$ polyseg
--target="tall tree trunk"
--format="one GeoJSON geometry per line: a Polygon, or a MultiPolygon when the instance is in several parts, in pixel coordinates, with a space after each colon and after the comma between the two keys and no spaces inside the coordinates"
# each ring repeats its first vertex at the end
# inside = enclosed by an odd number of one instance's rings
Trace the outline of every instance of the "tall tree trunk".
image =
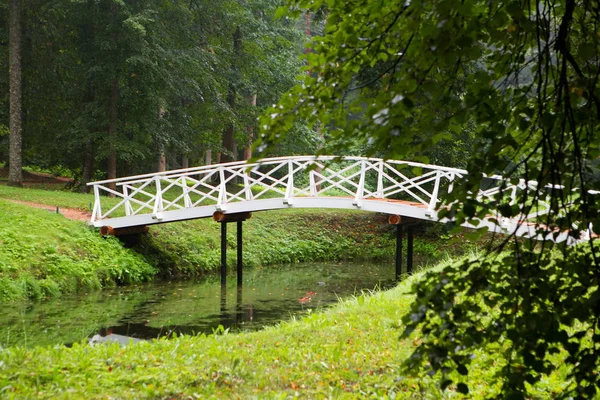
{"type": "Polygon", "coordinates": [[[166,156],[164,150],[164,146],[161,146],[160,154],[159,155],[158,168],[158,172],[165,172],[166,170],[166,166],[167,162],[166,161],[166,156]]]}
{"type": "Polygon", "coordinates": [[[212,151],[213,150],[210,149],[206,150],[205,159],[205,165],[211,165],[212,163],[212,151]]]}
{"type": "MultiPolygon", "coordinates": [[[[253,157],[252,156],[252,147],[254,136],[254,127],[249,125],[248,130],[248,136],[249,134],[247,146],[244,150],[244,160],[248,160],[253,157]]],[[[257,94],[254,94],[251,98],[251,105],[255,107],[257,103],[257,94]]]]}
{"type": "MultiPolygon", "coordinates": [[[[312,24],[312,16],[308,10],[305,15],[305,30],[307,37],[308,41],[310,41],[312,37],[312,32],[311,28],[312,24]]],[[[316,129],[320,138],[323,138],[324,136],[320,123],[317,122],[316,129]]],[[[322,174],[322,167],[315,167],[315,173],[322,174]]],[[[319,192],[322,186],[321,183],[316,183],[316,191],[319,192]]],[[[307,54],[312,52],[311,48],[307,47],[306,46],[305,51],[306,55],[307,54]]],[[[308,76],[312,73],[310,69],[310,64],[308,64],[309,69],[307,71],[308,76]]],[[[319,151],[322,147],[322,142],[318,147],[319,151]]],[[[317,181],[319,180],[317,177],[317,181]]]]}
{"type": "Polygon", "coordinates": [[[189,168],[189,159],[187,155],[184,155],[182,159],[182,169],[186,169],[189,168]]]}
{"type": "MultiPolygon", "coordinates": [[[[158,168],[158,172],[165,172],[166,170],[167,164],[165,152],[165,148],[164,144],[161,140],[159,146],[158,168]]],[[[165,113],[165,109],[161,106],[159,109],[158,115],[159,119],[163,118],[165,113]]]]}
{"type": "MultiPolygon", "coordinates": [[[[223,153],[219,162],[224,163],[237,160],[237,148],[234,137],[234,127],[232,122],[224,130],[222,144],[224,149],[230,153],[230,154],[223,153]]],[[[233,35],[233,42],[234,56],[236,59],[241,51],[242,41],[242,34],[241,30],[238,26],[233,35]]],[[[228,103],[233,113],[236,107],[236,98],[237,94],[236,89],[233,83],[230,83],[227,98],[228,103]]],[[[235,61],[232,65],[232,69],[236,69],[235,61]]]]}
{"type": "MultiPolygon", "coordinates": [[[[229,123],[226,127],[223,133],[222,146],[228,152],[223,152],[221,155],[220,162],[225,163],[230,162],[235,160],[236,154],[234,134],[234,128],[233,123],[229,123]]],[[[232,111],[235,110],[236,104],[236,94],[234,86],[230,86],[229,92],[227,96],[227,101],[232,111]]]]}
{"type": "MultiPolygon", "coordinates": [[[[109,114],[108,138],[109,146],[109,152],[107,164],[107,179],[115,179],[117,176],[117,157],[115,145],[118,119],[118,93],[117,80],[113,79],[111,83],[110,107],[109,114]]],[[[107,185],[111,190],[116,190],[116,183],[111,183],[107,185]]],[[[114,195],[110,196],[114,198],[114,195]]]]}
{"type": "MultiPolygon", "coordinates": [[[[310,41],[312,37],[311,27],[312,23],[312,20],[310,11],[307,11],[305,15],[305,31],[308,38],[308,41],[310,41]]],[[[307,46],[305,49],[305,54],[311,53],[311,49],[307,46]]],[[[307,73],[309,75],[311,74],[310,65],[307,61],[308,68],[307,73]]]]}
{"type": "Polygon", "coordinates": [[[8,185],[13,186],[22,186],[22,94],[21,42],[22,34],[20,0],[9,0],[9,68],[10,90],[10,108],[9,127],[10,131],[9,142],[9,170],[8,185]]]}
{"type": "Polygon", "coordinates": [[[92,180],[93,170],[94,155],[94,151],[93,140],[90,138],[86,146],[86,151],[84,160],[82,181],[80,187],[80,193],[89,193],[90,187],[86,184],[92,180]]]}

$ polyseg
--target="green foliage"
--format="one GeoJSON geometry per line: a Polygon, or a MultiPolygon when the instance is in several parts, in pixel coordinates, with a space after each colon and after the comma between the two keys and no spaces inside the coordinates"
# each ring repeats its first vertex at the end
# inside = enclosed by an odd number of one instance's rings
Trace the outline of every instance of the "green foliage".
{"type": "Polygon", "coordinates": [[[402,321],[406,322],[405,338],[417,329],[424,342],[406,362],[408,368],[442,373],[444,381],[448,372],[454,370],[465,376],[474,357],[474,348],[493,348],[501,357],[503,367],[496,372],[503,392],[516,396],[529,391],[532,385],[547,379],[553,373],[562,368],[562,363],[557,361],[558,356],[571,367],[563,390],[567,393],[575,393],[581,397],[593,397],[598,383],[589,376],[595,376],[597,344],[594,313],[598,299],[597,288],[588,285],[595,278],[596,270],[588,267],[594,263],[594,251],[587,243],[560,251],[533,251],[520,248],[517,252],[481,259],[471,259],[429,274],[413,287],[418,298],[402,321]]]}
{"type": "Polygon", "coordinates": [[[0,200],[0,240],[2,247],[0,253],[0,301],[4,302],[26,298],[41,299],[79,290],[91,290],[123,284],[145,281],[152,278],[156,271],[139,255],[130,250],[126,250],[115,238],[102,238],[95,232],[87,228],[84,224],[67,220],[62,216],[45,210],[41,210],[0,200]]]}
{"type": "MultiPolygon", "coordinates": [[[[262,119],[267,144],[273,142],[299,118],[340,130],[331,131],[333,150],[360,142],[369,154],[418,160],[455,159],[470,172],[446,197],[440,216],[452,218],[457,229],[462,223],[478,224],[478,220],[497,212],[506,218],[522,219],[537,227],[540,239],[569,234],[571,242],[580,238],[580,231],[600,233],[599,203],[590,189],[598,189],[595,166],[600,155],[600,88],[597,74],[600,40],[594,29],[600,18],[591,4],[565,0],[534,3],[523,1],[493,2],[471,0],[458,3],[445,0],[394,2],[380,0],[332,1],[290,0],[290,15],[327,9],[325,33],[313,41],[313,51],[307,57],[311,72],[262,119]],[[473,195],[489,183],[482,177],[501,173],[508,178],[497,197],[479,200],[473,195]],[[509,202],[509,184],[518,182],[536,180],[509,202]],[[456,136],[466,148],[458,156],[454,149],[441,147],[456,136]],[[544,209],[546,202],[550,212],[529,218],[524,217],[544,209]]],[[[415,287],[418,298],[409,316],[416,318],[410,329],[422,329],[425,336],[408,364],[410,368],[426,365],[429,373],[439,375],[443,388],[451,382],[445,378],[453,371],[467,375],[476,350],[491,344],[503,347],[497,363],[504,365],[495,376],[498,397],[530,398],[531,385],[544,380],[552,370],[549,353],[566,350],[571,383],[565,390],[564,397],[597,398],[600,387],[597,372],[600,365],[594,333],[600,328],[600,309],[597,305],[600,277],[596,245],[591,238],[588,252],[549,242],[517,241],[515,232],[510,232],[502,248],[510,252],[505,257],[491,251],[484,259],[455,266],[415,287]],[[483,298],[490,302],[489,312],[477,305],[483,298]]],[[[465,393],[473,388],[462,384],[455,389],[465,393]]]]}
{"type": "MultiPolygon", "coordinates": [[[[107,157],[113,150],[117,155],[119,176],[155,170],[158,153],[165,152],[170,168],[180,167],[184,155],[192,165],[202,163],[207,149],[215,153],[224,151],[220,134],[226,126],[233,125],[239,149],[246,148],[257,130],[256,117],[294,84],[302,63],[296,56],[302,52],[303,30],[296,24],[273,18],[274,11],[283,1],[255,0],[241,3],[233,0],[201,1],[140,0],[135,2],[116,0],[57,0],[47,1],[35,0],[23,5],[23,60],[24,164],[44,168],[65,167],[77,178],[81,178],[86,157],[91,156],[93,174],[98,178],[104,177],[107,157]],[[239,28],[243,39],[241,51],[235,52],[232,36],[239,28]],[[232,88],[235,93],[234,105],[227,98],[232,88]],[[250,99],[257,97],[256,106],[250,99]]],[[[8,73],[0,75],[0,161],[6,161],[8,114],[8,73]]],[[[302,124],[297,124],[294,135],[297,139],[281,147],[280,152],[307,153],[314,149],[314,133],[302,124]]],[[[0,9],[0,36],[7,37],[7,6],[0,9]]],[[[0,65],[3,71],[8,72],[8,50],[4,46],[0,51],[0,65]]]]}

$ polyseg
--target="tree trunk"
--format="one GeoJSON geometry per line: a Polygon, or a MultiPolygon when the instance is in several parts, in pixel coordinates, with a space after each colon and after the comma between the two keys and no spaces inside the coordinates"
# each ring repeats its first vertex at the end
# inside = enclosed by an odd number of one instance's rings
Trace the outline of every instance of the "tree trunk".
{"type": "Polygon", "coordinates": [[[212,163],[212,151],[213,150],[209,149],[206,151],[205,158],[205,165],[211,165],[212,163]]]}
{"type": "Polygon", "coordinates": [[[80,193],[89,193],[90,187],[86,184],[92,180],[93,170],[94,155],[93,148],[93,141],[94,140],[90,139],[87,144],[86,149],[83,168],[83,174],[82,181],[80,187],[80,193]]]}
{"type": "Polygon", "coordinates": [[[9,127],[10,131],[9,142],[9,170],[8,185],[13,186],[22,186],[23,177],[22,172],[22,79],[21,56],[21,41],[22,33],[20,0],[10,0],[9,5],[9,52],[10,108],[9,127]]]}
{"type": "Polygon", "coordinates": [[[159,156],[158,167],[158,172],[165,172],[166,170],[166,157],[164,152],[164,148],[162,145],[159,156]]]}
{"type": "Polygon", "coordinates": [[[189,159],[187,155],[184,155],[182,159],[182,169],[186,169],[189,168],[189,159]]]}
{"type": "MultiPolygon", "coordinates": [[[[109,151],[107,166],[107,179],[115,179],[117,176],[117,158],[115,144],[117,127],[118,117],[118,93],[117,80],[113,79],[111,83],[111,90],[108,133],[109,151]]],[[[116,183],[111,183],[107,185],[111,190],[116,190],[116,183]]],[[[114,197],[114,195],[110,195],[108,196],[114,197]]]]}
{"type": "MultiPolygon", "coordinates": [[[[158,168],[158,172],[165,172],[167,164],[165,152],[165,148],[164,143],[160,140],[159,151],[158,168]]],[[[165,113],[165,109],[163,107],[159,107],[159,111],[158,114],[159,120],[163,118],[165,113]]]]}
{"type": "MultiPolygon", "coordinates": [[[[305,31],[308,38],[309,43],[312,37],[311,27],[312,23],[311,15],[310,11],[307,11],[305,15],[305,31]]],[[[311,53],[311,49],[307,46],[305,49],[305,54],[311,53]]],[[[310,65],[307,61],[307,67],[308,65],[309,69],[307,69],[307,74],[310,75],[311,74],[310,65]]]]}
{"type": "MultiPolygon", "coordinates": [[[[223,134],[222,145],[227,152],[223,152],[221,155],[220,162],[225,163],[230,162],[235,160],[236,153],[234,135],[234,130],[233,123],[229,123],[226,127],[223,134]]],[[[236,96],[235,89],[231,85],[229,91],[227,98],[227,101],[232,111],[235,109],[236,103],[236,96]]]]}
{"type": "MultiPolygon", "coordinates": [[[[234,127],[232,122],[224,129],[222,145],[224,149],[231,154],[222,153],[220,161],[222,163],[235,161],[237,157],[237,148],[234,137],[234,127]]],[[[238,26],[233,35],[233,42],[234,56],[236,59],[241,51],[242,41],[242,32],[238,26]]],[[[228,103],[233,113],[236,107],[236,98],[237,94],[236,89],[233,83],[230,83],[227,98],[228,103]]],[[[232,70],[236,69],[235,62],[232,65],[232,70]]]]}
{"type": "MultiPolygon", "coordinates": [[[[248,134],[249,134],[247,146],[244,150],[244,160],[248,160],[253,157],[252,156],[252,146],[254,135],[254,127],[249,125],[248,130],[248,134]]],[[[251,98],[251,105],[255,107],[257,103],[257,94],[254,94],[251,98]]]]}

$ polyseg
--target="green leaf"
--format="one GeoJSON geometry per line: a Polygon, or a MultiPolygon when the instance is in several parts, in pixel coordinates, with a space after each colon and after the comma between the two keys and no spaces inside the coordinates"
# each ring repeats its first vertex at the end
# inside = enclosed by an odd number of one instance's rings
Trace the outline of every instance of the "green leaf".
{"type": "Polygon", "coordinates": [[[274,17],[277,19],[284,17],[288,12],[288,7],[284,6],[280,6],[282,7],[278,7],[275,12],[274,17]]]}

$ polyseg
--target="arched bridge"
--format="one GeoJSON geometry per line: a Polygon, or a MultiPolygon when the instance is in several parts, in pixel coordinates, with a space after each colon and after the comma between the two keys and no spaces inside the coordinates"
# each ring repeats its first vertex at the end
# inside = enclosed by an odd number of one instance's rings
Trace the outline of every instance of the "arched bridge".
{"type": "MultiPolygon", "coordinates": [[[[113,179],[89,183],[93,187],[95,198],[91,222],[96,227],[110,226],[115,229],[209,217],[218,211],[228,214],[291,208],[317,208],[354,209],[398,215],[422,220],[439,221],[437,209],[440,203],[440,196],[451,191],[468,172],[460,169],[410,162],[359,157],[307,156],[264,158],[252,163],[242,161],[113,179]],[[115,195],[111,199],[105,195],[115,195]]],[[[541,236],[534,220],[549,212],[548,203],[540,199],[534,212],[512,219],[503,218],[498,215],[491,215],[479,222],[494,232],[515,232],[519,236],[550,239],[559,242],[572,239],[565,233],[549,232],[541,236]]],[[[486,178],[486,187],[480,189],[476,197],[481,200],[492,199],[499,195],[511,197],[510,202],[514,203],[520,191],[537,189],[537,183],[532,181],[509,182],[498,175],[486,178]]]]}

